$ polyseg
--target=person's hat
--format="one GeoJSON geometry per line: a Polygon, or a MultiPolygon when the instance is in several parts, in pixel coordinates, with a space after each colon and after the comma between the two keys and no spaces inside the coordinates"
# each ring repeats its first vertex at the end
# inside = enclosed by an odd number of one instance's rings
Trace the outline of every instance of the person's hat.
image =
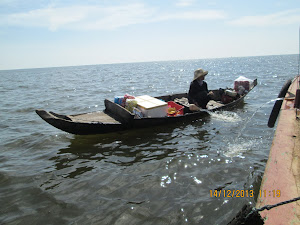
{"type": "Polygon", "coordinates": [[[195,69],[194,75],[194,79],[192,80],[195,80],[199,78],[207,75],[208,73],[209,72],[204,70],[200,68],[196,70],[195,69]]]}

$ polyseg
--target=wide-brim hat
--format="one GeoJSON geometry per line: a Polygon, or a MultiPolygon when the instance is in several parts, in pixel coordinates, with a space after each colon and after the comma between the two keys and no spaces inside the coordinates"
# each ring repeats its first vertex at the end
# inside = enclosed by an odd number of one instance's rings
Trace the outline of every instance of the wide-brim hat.
{"type": "Polygon", "coordinates": [[[204,70],[200,68],[196,70],[195,69],[194,75],[194,79],[192,80],[195,80],[201,77],[203,77],[207,75],[208,73],[209,72],[204,70]]]}

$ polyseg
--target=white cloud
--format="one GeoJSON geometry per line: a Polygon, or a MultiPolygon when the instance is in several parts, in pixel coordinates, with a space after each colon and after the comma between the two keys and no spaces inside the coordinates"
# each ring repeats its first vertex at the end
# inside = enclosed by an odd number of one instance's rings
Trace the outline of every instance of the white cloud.
{"type": "Polygon", "coordinates": [[[226,18],[226,14],[224,12],[215,10],[201,10],[197,11],[190,11],[178,13],[175,13],[163,15],[157,20],[167,20],[176,19],[195,20],[209,20],[224,19],[226,18]]]}
{"type": "Polygon", "coordinates": [[[105,7],[107,8],[93,7],[95,8],[94,12],[89,11],[87,14],[86,19],[81,21],[79,27],[81,29],[93,30],[102,29],[114,29],[135,24],[146,23],[150,18],[154,16],[155,10],[150,8],[146,8],[143,4],[133,4],[127,6],[105,7]]]}
{"type": "Polygon", "coordinates": [[[184,7],[192,5],[195,1],[196,0],[179,0],[176,4],[176,6],[180,7],[184,7]]]}
{"type": "Polygon", "coordinates": [[[9,25],[27,27],[47,27],[51,30],[55,30],[59,27],[76,22],[82,20],[85,16],[87,9],[82,7],[79,11],[79,7],[59,8],[54,9],[50,7],[51,8],[40,9],[34,10],[24,13],[15,13],[7,15],[0,16],[0,25],[9,25]]]}
{"type": "Polygon", "coordinates": [[[290,10],[284,11],[277,13],[265,15],[253,16],[245,16],[235,20],[230,21],[229,24],[241,26],[254,26],[261,27],[277,25],[279,25],[300,24],[300,9],[293,9],[295,10],[290,10]]]}
{"type": "Polygon", "coordinates": [[[92,5],[61,7],[55,7],[51,6],[47,8],[32,10],[27,12],[4,15],[0,15],[0,26],[11,26],[34,27],[44,27],[54,31],[58,29],[89,30],[110,29],[114,29],[135,24],[141,24],[155,22],[178,19],[187,20],[204,20],[221,19],[225,18],[224,12],[215,10],[206,10],[190,11],[170,13],[162,13],[157,10],[159,9],[147,7],[143,4],[129,4],[131,5],[117,6],[108,6],[104,7],[97,5],[92,6],[92,5]]]}

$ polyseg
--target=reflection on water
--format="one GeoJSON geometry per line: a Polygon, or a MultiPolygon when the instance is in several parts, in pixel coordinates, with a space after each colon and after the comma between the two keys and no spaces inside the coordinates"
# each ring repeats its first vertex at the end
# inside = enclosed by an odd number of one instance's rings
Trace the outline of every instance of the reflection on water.
{"type": "Polygon", "coordinates": [[[62,170],[67,171],[63,176],[73,178],[93,169],[94,167],[88,166],[84,166],[85,164],[90,165],[90,161],[110,163],[119,166],[131,166],[137,163],[141,163],[153,160],[160,160],[168,157],[172,157],[194,148],[200,148],[197,144],[200,140],[204,140],[208,138],[208,131],[201,129],[201,125],[208,122],[210,118],[204,118],[194,123],[196,127],[192,125],[187,125],[181,124],[180,128],[176,125],[168,125],[168,127],[159,127],[141,129],[117,133],[101,135],[95,135],[83,136],[77,135],[72,138],[69,145],[65,148],[60,149],[56,155],[49,159],[55,161],[55,169],[58,171],[62,170]],[[187,142],[190,144],[190,148],[182,148],[187,142]],[[79,163],[81,167],[77,167],[79,163]]]}

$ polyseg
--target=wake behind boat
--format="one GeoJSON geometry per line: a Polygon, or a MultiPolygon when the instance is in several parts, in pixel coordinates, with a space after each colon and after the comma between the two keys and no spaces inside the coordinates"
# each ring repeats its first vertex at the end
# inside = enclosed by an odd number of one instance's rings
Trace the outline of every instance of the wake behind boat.
{"type": "Polygon", "coordinates": [[[168,106],[167,110],[174,107],[180,107],[180,112],[175,115],[168,114],[168,110],[164,116],[157,116],[157,114],[153,116],[139,116],[141,112],[137,114],[130,111],[126,108],[118,104],[107,99],[105,99],[105,109],[102,111],[71,115],[63,115],[43,110],[36,110],[36,113],[46,122],[59,129],[69,133],[82,135],[95,134],[101,134],[126,130],[149,127],[160,125],[176,123],[182,121],[192,121],[207,116],[209,112],[231,109],[236,107],[243,101],[245,97],[257,84],[257,80],[255,79],[248,88],[249,89],[240,94],[237,94],[233,97],[226,94],[227,93],[234,92],[234,89],[229,89],[225,90],[223,89],[213,90],[215,98],[208,102],[206,110],[191,111],[191,106],[187,101],[188,93],[182,93],[170,95],[160,96],[153,98],[157,101],[165,102],[168,106]],[[170,107],[170,102],[172,103],[170,107]]]}

